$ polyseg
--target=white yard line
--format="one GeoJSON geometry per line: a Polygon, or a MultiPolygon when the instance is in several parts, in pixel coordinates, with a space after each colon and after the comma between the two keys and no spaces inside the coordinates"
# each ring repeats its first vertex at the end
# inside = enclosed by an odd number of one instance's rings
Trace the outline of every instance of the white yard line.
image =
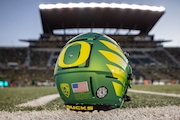
{"type": "Polygon", "coordinates": [[[44,105],[55,99],[59,97],[59,94],[51,94],[53,95],[49,95],[41,97],[37,99],[31,100],[33,101],[28,101],[28,102],[17,105],[17,106],[22,107],[34,107],[44,105]]]}
{"type": "MultiPolygon", "coordinates": [[[[52,94],[54,95],[49,95],[41,97],[37,99],[30,101],[28,101],[28,102],[17,105],[19,107],[34,107],[44,105],[55,99],[59,97],[59,94],[52,94]]],[[[149,91],[135,90],[129,89],[128,92],[132,92],[139,93],[147,94],[160,95],[165,96],[176,97],[180,97],[180,94],[173,94],[167,93],[153,92],[149,91]]]]}
{"type": "Polygon", "coordinates": [[[134,108],[116,109],[112,110],[103,112],[98,112],[96,111],[91,113],[89,112],[76,112],[65,110],[47,111],[48,110],[38,111],[22,111],[12,112],[0,111],[0,120],[45,120],[180,120],[180,107],[178,106],[165,106],[167,107],[162,107],[148,108],[150,107],[142,108],[134,108]]]}
{"type": "MultiPolygon", "coordinates": [[[[151,108],[147,107],[143,108],[134,108],[116,109],[104,112],[103,111],[99,112],[95,111],[91,113],[89,112],[75,112],[67,110],[63,110],[49,111],[45,110],[41,111],[20,111],[14,112],[0,111],[0,120],[25,120],[23,119],[30,120],[45,120],[43,119],[49,120],[47,119],[56,120],[79,120],[77,119],[84,120],[103,120],[101,119],[112,120],[110,119],[117,120],[125,119],[129,120],[136,119],[141,120],[139,119],[153,120],[157,120],[155,119],[162,120],[180,120],[180,106],[167,106],[163,107],[159,107],[151,108]]],[[[46,96],[18,105],[19,106],[36,106],[43,105],[59,97],[59,94],[52,94],[54,95],[50,95],[46,96]]],[[[146,91],[134,90],[129,90],[129,92],[132,92],[150,94],[159,95],[176,97],[180,97],[180,95],[179,94],[175,94],[163,93],[146,91]]]]}
{"type": "Polygon", "coordinates": [[[139,93],[148,94],[159,95],[173,97],[180,97],[180,94],[176,94],[166,93],[156,92],[148,91],[136,90],[128,89],[128,92],[132,92],[139,93]]]}

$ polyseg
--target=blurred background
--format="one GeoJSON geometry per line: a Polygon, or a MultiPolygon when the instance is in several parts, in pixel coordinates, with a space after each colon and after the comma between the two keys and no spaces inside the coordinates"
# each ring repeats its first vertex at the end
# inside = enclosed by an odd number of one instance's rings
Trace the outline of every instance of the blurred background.
{"type": "MultiPolygon", "coordinates": [[[[33,1],[21,0],[17,1],[3,0],[0,3],[0,17],[1,15],[0,24],[1,24],[0,31],[0,87],[5,86],[15,87],[20,86],[54,86],[55,84],[53,73],[54,67],[59,54],[62,48],[69,39],[79,34],[87,32],[96,32],[104,34],[114,39],[121,47],[125,51],[129,53],[129,61],[133,69],[133,84],[151,84],[155,85],[172,84],[180,84],[180,76],[178,75],[180,72],[180,47],[179,36],[180,16],[177,12],[179,11],[179,0],[172,1],[164,0],[155,1],[157,0],[148,1],[138,0],[102,1],[85,1],[88,3],[95,2],[102,6],[101,2],[106,2],[109,7],[90,7],[80,8],[68,7],[66,6],[58,9],[56,3],[65,3],[69,6],[73,4],[67,4],[72,1],[55,0],[52,1],[48,0],[41,0],[33,1]],[[127,8],[114,8],[112,3],[117,3],[121,7],[124,2],[127,8]],[[133,8],[133,4],[139,4],[138,8],[133,8]],[[51,9],[48,9],[48,4],[53,4],[51,9]],[[146,5],[147,10],[140,9],[146,5]],[[157,6],[155,10],[153,6],[157,6]]],[[[78,3],[83,1],[76,0],[72,2],[78,3]]],[[[88,4],[80,4],[84,6],[88,4]]],[[[61,4],[62,7],[65,4],[61,4]]]]}

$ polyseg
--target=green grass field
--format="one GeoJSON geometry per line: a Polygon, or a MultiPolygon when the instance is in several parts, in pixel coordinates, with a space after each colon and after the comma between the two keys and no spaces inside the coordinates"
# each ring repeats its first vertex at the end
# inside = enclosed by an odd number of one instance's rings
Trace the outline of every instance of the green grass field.
{"type": "Polygon", "coordinates": [[[169,93],[180,94],[180,85],[176,84],[174,85],[133,85],[131,89],[140,90],[148,91],[159,92],[169,93]]]}
{"type": "MultiPolygon", "coordinates": [[[[27,101],[35,99],[40,97],[43,96],[51,94],[55,94],[58,93],[56,89],[56,87],[19,87],[15,88],[6,88],[0,89],[0,111],[5,110],[12,111],[21,109],[22,108],[18,108],[14,106],[17,105],[21,103],[27,102],[27,101]]],[[[31,109],[30,107],[29,109],[31,109]]]]}
{"type": "MultiPolygon", "coordinates": [[[[0,89],[0,111],[17,111],[22,110],[20,111],[45,110],[52,110],[65,109],[63,103],[63,102],[60,98],[56,99],[49,103],[43,106],[35,107],[16,107],[16,105],[20,104],[39,97],[51,94],[56,94],[58,93],[56,87],[21,87],[23,88],[17,87],[19,88],[6,88],[0,89]]],[[[124,104],[123,108],[130,108],[147,107],[166,106],[171,105],[175,105],[180,106],[180,98],[163,96],[154,95],[144,94],[134,93],[128,92],[128,95],[131,96],[132,101],[128,102],[124,104]]],[[[150,86],[139,85],[135,85],[131,88],[133,89],[140,90],[153,91],[167,93],[173,93],[180,94],[180,85],[168,85],[158,86],[154,86],[148,85],[150,86]]]]}

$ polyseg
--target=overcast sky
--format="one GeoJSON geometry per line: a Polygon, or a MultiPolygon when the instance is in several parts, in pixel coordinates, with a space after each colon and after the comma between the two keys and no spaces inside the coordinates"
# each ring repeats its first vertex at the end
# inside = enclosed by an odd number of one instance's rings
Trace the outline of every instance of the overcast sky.
{"type": "Polygon", "coordinates": [[[165,13],[150,32],[150,34],[154,34],[155,35],[155,39],[159,39],[172,40],[172,42],[165,43],[164,46],[167,46],[180,47],[180,15],[179,13],[180,9],[179,4],[180,6],[180,0],[96,0],[92,1],[88,0],[85,1],[81,0],[0,0],[0,46],[8,46],[12,47],[19,46],[28,46],[28,44],[24,42],[19,41],[19,39],[38,39],[41,33],[42,34],[43,33],[42,29],[41,20],[39,12],[39,4],[58,3],[80,2],[105,2],[109,3],[114,2],[118,3],[139,4],[144,5],[163,6],[167,9],[165,13]]]}

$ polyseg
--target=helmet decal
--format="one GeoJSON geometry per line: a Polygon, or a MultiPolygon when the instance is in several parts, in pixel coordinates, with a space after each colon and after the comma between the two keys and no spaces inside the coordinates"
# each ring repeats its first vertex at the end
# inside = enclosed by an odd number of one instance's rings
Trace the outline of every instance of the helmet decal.
{"type": "Polygon", "coordinates": [[[63,94],[67,97],[71,96],[70,95],[70,89],[69,84],[65,83],[61,83],[60,86],[61,89],[63,94]]]}
{"type": "Polygon", "coordinates": [[[97,97],[101,99],[105,97],[106,97],[106,96],[108,93],[108,89],[105,87],[103,86],[98,88],[96,93],[97,97]]]}
{"type": "MultiPolygon", "coordinates": [[[[90,44],[89,44],[86,42],[82,41],[78,41],[78,42],[71,43],[63,48],[63,49],[59,57],[58,61],[58,65],[63,68],[66,68],[78,66],[83,63],[86,62],[87,58],[88,59],[90,52],[90,44]],[[74,45],[80,45],[80,52],[78,58],[75,62],[71,63],[67,64],[69,63],[65,63],[64,58],[65,60],[65,56],[67,49],[71,47],[72,46],[74,45]]],[[[69,57],[73,57],[73,56],[72,52],[70,55],[69,53],[69,57]]]]}
{"type": "Polygon", "coordinates": [[[87,92],[89,91],[87,82],[85,80],[84,82],[80,82],[74,83],[71,84],[73,92],[74,93],[87,92]]]}

